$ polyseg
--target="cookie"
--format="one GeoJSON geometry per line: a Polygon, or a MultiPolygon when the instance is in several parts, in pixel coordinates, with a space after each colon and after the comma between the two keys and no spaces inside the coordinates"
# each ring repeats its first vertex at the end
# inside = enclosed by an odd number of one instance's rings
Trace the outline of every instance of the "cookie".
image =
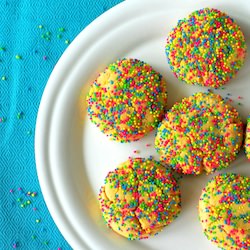
{"type": "Polygon", "coordinates": [[[188,17],[178,21],[178,23],[168,35],[165,49],[168,61],[171,69],[177,78],[189,84],[205,86],[217,88],[232,79],[242,66],[246,55],[246,45],[244,36],[240,28],[233,19],[226,14],[216,9],[204,8],[191,13],[188,17]]]}
{"type": "Polygon", "coordinates": [[[226,250],[250,250],[250,178],[230,173],[225,174],[221,174],[210,180],[202,192],[199,202],[199,218],[204,232],[207,238],[214,243],[220,248],[226,250]]]}
{"type": "Polygon", "coordinates": [[[246,132],[245,145],[245,152],[248,159],[250,160],[250,115],[247,120],[246,132]]]}
{"type": "Polygon", "coordinates": [[[92,84],[87,97],[88,115],[91,121],[104,133],[112,139],[117,141],[124,142],[134,141],[138,140],[151,131],[155,129],[163,117],[165,112],[167,99],[166,84],[161,74],[157,72],[148,64],[137,59],[121,59],[109,65],[97,78],[92,84]]]}
{"type": "Polygon", "coordinates": [[[179,173],[196,175],[200,174],[204,171],[208,173],[212,173],[218,169],[227,168],[236,157],[242,145],[243,129],[243,125],[238,113],[233,107],[226,103],[220,95],[209,93],[204,93],[198,92],[191,96],[183,99],[181,102],[174,104],[172,108],[167,112],[165,118],[158,127],[155,142],[155,147],[160,156],[160,160],[173,167],[179,173]]]}
{"type": "Polygon", "coordinates": [[[99,195],[100,206],[104,219],[109,227],[119,234],[131,240],[146,238],[159,232],[176,218],[180,212],[181,204],[180,189],[170,170],[160,165],[160,163],[151,159],[137,158],[130,158],[122,163],[113,171],[109,172],[105,179],[105,184],[101,188],[99,195]]]}

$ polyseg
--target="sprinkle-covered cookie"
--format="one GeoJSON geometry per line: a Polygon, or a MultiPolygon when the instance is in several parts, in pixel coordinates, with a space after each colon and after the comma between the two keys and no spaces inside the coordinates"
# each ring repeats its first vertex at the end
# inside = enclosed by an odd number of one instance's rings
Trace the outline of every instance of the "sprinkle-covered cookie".
{"type": "Polygon", "coordinates": [[[246,132],[245,145],[245,152],[248,159],[250,160],[250,115],[247,120],[246,132]]]}
{"type": "Polygon", "coordinates": [[[158,124],[164,116],[167,99],[166,84],[161,75],[157,72],[148,64],[142,61],[135,59],[122,59],[110,64],[98,77],[92,84],[87,98],[88,114],[92,122],[99,127],[102,132],[109,136],[114,140],[124,142],[134,141],[139,139],[157,127],[158,124]]]}
{"type": "Polygon", "coordinates": [[[199,93],[183,99],[180,103],[176,103],[166,114],[165,118],[158,127],[157,134],[155,140],[155,146],[157,151],[160,155],[160,160],[173,167],[178,172],[186,174],[192,174],[197,175],[203,172],[211,173],[218,169],[228,167],[231,162],[235,159],[242,145],[243,129],[243,125],[238,113],[233,107],[226,103],[220,95],[209,93],[199,93]]]}
{"type": "Polygon", "coordinates": [[[159,232],[176,218],[180,212],[180,189],[170,170],[160,165],[160,163],[150,159],[138,158],[133,159],[131,158],[121,164],[113,171],[109,172],[105,180],[105,185],[101,187],[99,198],[101,210],[107,225],[120,235],[132,240],[146,238],[159,232]]]}
{"type": "Polygon", "coordinates": [[[167,57],[171,70],[173,71],[177,78],[189,84],[192,84],[217,88],[230,80],[236,74],[243,64],[246,53],[246,45],[244,36],[240,28],[233,19],[226,14],[216,9],[205,8],[191,13],[188,17],[178,21],[177,25],[169,34],[165,48],[167,57]]]}
{"type": "Polygon", "coordinates": [[[220,174],[208,182],[207,186],[203,190],[199,202],[199,218],[204,232],[208,239],[214,243],[220,248],[224,250],[250,250],[250,178],[230,173],[220,174]]]}

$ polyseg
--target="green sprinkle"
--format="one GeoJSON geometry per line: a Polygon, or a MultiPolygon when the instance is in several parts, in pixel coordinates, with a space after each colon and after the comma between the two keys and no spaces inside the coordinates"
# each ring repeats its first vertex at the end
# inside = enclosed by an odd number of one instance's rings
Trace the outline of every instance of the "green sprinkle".
{"type": "Polygon", "coordinates": [[[47,241],[42,242],[45,244],[43,245],[48,245],[50,243],[47,241]]]}
{"type": "Polygon", "coordinates": [[[6,79],[6,76],[2,76],[1,79],[3,81],[7,80],[6,79]]]}
{"type": "Polygon", "coordinates": [[[32,133],[32,130],[28,130],[27,133],[29,135],[33,134],[32,133]]]}
{"type": "Polygon", "coordinates": [[[66,41],[65,39],[65,44],[69,44],[70,42],[71,41],[67,39],[66,41]]]}
{"type": "Polygon", "coordinates": [[[22,59],[22,57],[18,54],[14,57],[18,60],[22,59]]]}
{"type": "Polygon", "coordinates": [[[36,239],[37,238],[36,235],[32,235],[31,237],[32,239],[36,239]]]}
{"type": "Polygon", "coordinates": [[[7,118],[5,117],[0,117],[0,122],[3,122],[1,123],[6,122],[7,118]]]}
{"type": "Polygon", "coordinates": [[[23,119],[24,115],[24,113],[23,112],[19,112],[17,115],[17,119],[23,119]]]}
{"type": "Polygon", "coordinates": [[[60,35],[59,33],[57,36],[58,39],[61,39],[62,37],[61,33],[60,35]]]}
{"type": "Polygon", "coordinates": [[[61,32],[64,32],[65,30],[66,29],[62,27],[58,29],[60,33],[61,32]]]}
{"type": "Polygon", "coordinates": [[[42,221],[40,219],[36,219],[36,223],[40,223],[42,221]]]}
{"type": "Polygon", "coordinates": [[[5,47],[0,47],[0,51],[6,51],[5,47]]]}
{"type": "Polygon", "coordinates": [[[39,25],[38,27],[39,29],[43,29],[43,25],[39,25]]]}

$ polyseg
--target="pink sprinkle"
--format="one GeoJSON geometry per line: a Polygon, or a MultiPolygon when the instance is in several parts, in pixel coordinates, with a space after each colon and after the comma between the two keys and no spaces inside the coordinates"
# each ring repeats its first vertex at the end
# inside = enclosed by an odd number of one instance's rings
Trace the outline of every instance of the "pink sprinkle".
{"type": "Polygon", "coordinates": [[[43,60],[47,60],[47,56],[43,56],[43,60]]]}
{"type": "Polygon", "coordinates": [[[34,206],[33,211],[36,211],[38,209],[35,207],[34,206]]]}
{"type": "Polygon", "coordinates": [[[17,189],[20,191],[23,189],[20,187],[17,189]]]}
{"type": "Polygon", "coordinates": [[[12,247],[16,249],[17,248],[17,244],[15,243],[14,242],[12,246],[14,246],[12,247]]]}
{"type": "Polygon", "coordinates": [[[13,193],[13,189],[10,189],[10,193],[13,193]]]}
{"type": "Polygon", "coordinates": [[[146,147],[149,147],[150,145],[151,144],[146,144],[146,147]]]}
{"type": "Polygon", "coordinates": [[[238,96],[238,99],[243,99],[243,97],[242,96],[238,96]]]}

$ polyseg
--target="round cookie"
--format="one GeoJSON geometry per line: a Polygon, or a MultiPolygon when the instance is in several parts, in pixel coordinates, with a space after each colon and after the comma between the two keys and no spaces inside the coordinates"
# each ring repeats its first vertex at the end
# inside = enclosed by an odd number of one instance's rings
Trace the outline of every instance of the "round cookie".
{"type": "Polygon", "coordinates": [[[137,59],[121,59],[109,65],[97,78],[92,84],[87,97],[88,113],[91,121],[100,128],[100,130],[114,140],[122,142],[126,142],[138,140],[151,131],[156,128],[163,117],[165,112],[167,99],[166,84],[161,75],[157,72],[148,64],[137,59]]]}
{"type": "Polygon", "coordinates": [[[181,200],[179,187],[170,170],[160,165],[160,163],[151,159],[137,158],[130,158],[121,164],[113,171],[109,172],[105,179],[105,185],[101,187],[99,198],[101,211],[106,222],[109,227],[119,234],[131,240],[136,239],[141,239],[146,238],[159,232],[176,218],[180,212],[181,200]]]}
{"type": "Polygon", "coordinates": [[[248,159],[250,160],[250,115],[247,120],[246,132],[245,145],[245,152],[248,159]]]}
{"type": "Polygon", "coordinates": [[[238,112],[233,107],[226,103],[220,95],[209,93],[203,93],[199,92],[189,97],[185,98],[180,102],[175,104],[166,114],[165,118],[158,127],[157,134],[155,140],[155,147],[160,156],[160,160],[173,167],[178,172],[185,174],[190,174],[197,175],[203,172],[211,173],[218,169],[228,167],[231,162],[235,159],[242,145],[243,129],[243,124],[240,119],[238,112]]]}
{"type": "Polygon", "coordinates": [[[204,232],[207,238],[214,243],[220,248],[226,250],[246,250],[250,249],[250,178],[230,173],[221,174],[210,180],[202,192],[199,202],[199,218],[204,232]]]}
{"type": "Polygon", "coordinates": [[[230,80],[236,74],[243,64],[246,54],[246,45],[244,36],[240,28],[233,19],[226,14],[216,9],[204,8],[191,13],[188,17],[178,21],[177,25],[169,34],[167,38],[165,50],[170,67],[177,78],[189,84],[213,87],[217,88],[230,80]]]}

